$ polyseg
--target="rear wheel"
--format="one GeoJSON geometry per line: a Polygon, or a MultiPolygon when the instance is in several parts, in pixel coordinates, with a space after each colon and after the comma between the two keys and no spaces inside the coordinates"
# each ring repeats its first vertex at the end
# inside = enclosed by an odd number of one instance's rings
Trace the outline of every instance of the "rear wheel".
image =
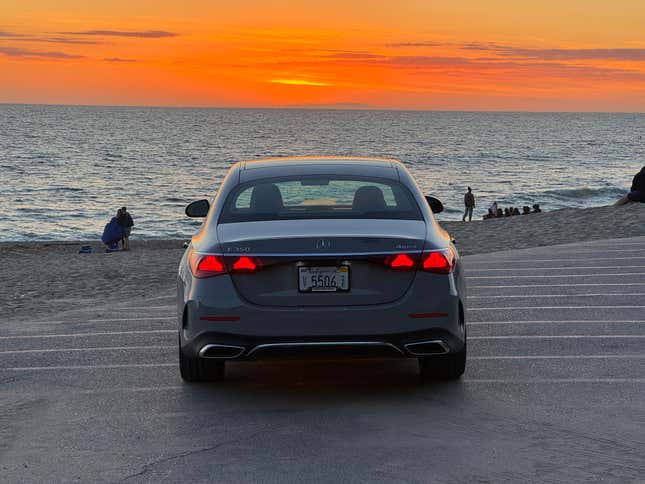
{"type": "Polygon", "coordinates": [[[465,370],[467,354],[467,338],[463,306],[459,304],[459,324],[463,327],[464,335],[464,341],[463,348],[457,352],[453,352],[443,355],[420,357],[418,359],[419,370],[421,378],[425,380],[435,379],[436,380],[455,380],[460,378],[463,374],[465,370]]]}
{"type": "Polygon", "coordinates": [[[224,379],[225,375],[225,361],[217,360],[213,360],[191,357],[184,354],[180,346],[179,351],[179,362],[181,378],[185,381],[190,382],[216,381],[224,379]]]}

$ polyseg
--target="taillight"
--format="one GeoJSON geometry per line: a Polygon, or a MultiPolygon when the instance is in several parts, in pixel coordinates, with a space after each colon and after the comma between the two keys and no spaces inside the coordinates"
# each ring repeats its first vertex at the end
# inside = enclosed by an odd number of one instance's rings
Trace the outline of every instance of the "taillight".
{"type": "Polygon", "coordinates": [[[418,254],[407,254],[403,253],[389,256],[385,259],[385,265],[394,270],[404,271],[419,270],[440,274],[447,274],[451,273],[454,267],[455,260],[455,256],[452,249],[444,249],[446,250],[424,251],[420,259],[418,254]]]}
{"type": "Polygon", "coordinates": [[[194,277],[201,278],[212,277],[227,273],[224,261],[220,256],[212,255],[205,255],[192,252],[189,257],[189,262],[192,273],[194,277]]]}
{"type": "Polygon", "coordinates": [[[199,254],[193,251],[189,257],[189,263],[191,271],[194,277],[201,278],[212,277],[228,273],[247,272],[255,272],[261,265],[258,259],[253,259],[247,256],[234,257],[210,254],[199,254]]]}
{"type": "Polygon", "coordinates": [[[429,251],[424,253],[422,259],[422,270],[434,273],[443,274],[448,274],[453,271],[455,260],[455,256],[452,249],[445,249],[447,250],[429,251]]]}
{"type": "Polygon", "coordinates": [[[232,265],[232,271],[239,271],[250,272],[254,271],[258,268],[258,264],[250,258],[246,256],[241,256],[234,261],[232,265]]]}
{"type": "Polygon", "coordinates": [[[406,254],[396,254],[398,255],[391,256],[386,259],[386,263],[390,268],[398,270],[406,270],[413,269],[416,264],[414,259],[410,256],[406,254]]]}

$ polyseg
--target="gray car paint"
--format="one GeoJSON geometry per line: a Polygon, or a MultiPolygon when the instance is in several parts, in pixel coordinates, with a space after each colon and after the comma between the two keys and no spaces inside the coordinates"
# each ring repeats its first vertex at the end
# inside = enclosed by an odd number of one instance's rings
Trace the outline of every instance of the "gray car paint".
{"type": "MultiPolygon", "coordinates": [[[[208,341],[227,342],[249,336],[304,338],[319,336],[344,338],[350,335],[374,335],[421,332],[432,329],[441,329],[450,333],[451,350],[459,350],[465,338],[463,327],[459,321],[460,310],[464,311],[465,285],[458,252],[451,243],[449,235],[439,227],[422,193],[411,175],[402,164],[393,160],[292,158],[288,159],[247,161],[234,164],[217,193],[201,229],[194,237],[180,264],[178,276],[178,318],[182,348],[189,353],[197,354],[201,345],[208,341]],[[307,305],[294,302],[265,307],[245,298],[237,288],[233,277],[226,275],[204,279],[194,279],[188,268],[187,255],[190,250],[207,253],[235,252],[236,244],[252,244],[259,239],[294,238],[310,243],[313,237],[353,237],[382,235],[385,244],[401,244],[413,239],[415,245],[424,231],[423,250],[431,250],[452,248],[456,255],[456,268],[449,276],[417,272],[407,289],[377,303],[353,305],[346,300],[338,305],[307,305]],[[296,224],[289,221],[238,223],[217,225],[217,220],[227,197],[237,184],[253,180],[299,174],[313,175],[324,174],[375,176],[399,181],[409,189],[420,209],[425,221],[359,220],[352,232],[345,220],[319,220],[296,224]],[[218,322],[216,326],[199,318],[232,312],[240,318],[237,322],[218,322]],[[412,319],[406,316],[413,313],[445,313],[447,317],[436,319],[412,319]]],[[[309,245],[298,249],[291,246],[288,250],[304,255],[311,254],[309,245]]],[[[280,243],[269,250],[279,251],[280,243]]],[[[378,252],[384,252],[385,246],[381,245],[378,252]]],[[[302,296],[293,292],[292,297],[302,296]]]]}

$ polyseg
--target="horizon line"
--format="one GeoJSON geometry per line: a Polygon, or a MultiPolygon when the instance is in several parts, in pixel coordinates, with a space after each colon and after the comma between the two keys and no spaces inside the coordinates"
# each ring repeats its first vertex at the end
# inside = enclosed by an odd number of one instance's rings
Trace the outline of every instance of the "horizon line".
{"type": "Polygon", "coordinates": [[[365,106],[352,107],[351,102],[344,106],[341,102],[337,105],[296,105],[274,106],[220,106],[198,105],[162,105],[116,104],[89,104],[67,103],[35,103],[13,102],[0,102],[0,106],[40,106],[65,107],[125,108],[168,109],[208,109],[231,110],[295,110],[318,111],[377,111],[400,112],[437,112],[490,113],[497,113],[556,114],[560,113],[579,114],[645,114],[645,111],[626,111],[592,110],[586,111],[564,110],[559,111],[549,110],[527,110],[518,109],[514,110],[502,109],[428,109],[396,108],[365,106]]]}

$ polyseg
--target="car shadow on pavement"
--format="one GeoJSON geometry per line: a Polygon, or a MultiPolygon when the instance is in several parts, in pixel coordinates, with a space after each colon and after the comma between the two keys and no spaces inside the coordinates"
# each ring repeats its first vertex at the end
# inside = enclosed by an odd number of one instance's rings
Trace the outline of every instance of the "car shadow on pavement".
{"type": "Polygon", "coordinates": [[[352,359],[348,360],[270,360],[227,364],[227,375],[224,381],[186,385],[183,393],[205,396],[211,393],[220,397],[224,394],[234,398],[248,396],[255,399],[263,397],[269,399],[274,396],[281,400],[285,395],[304,398],[337,398],[343,400],[394,396],[398,399],[403,395],[418,395],[442,393],[444,395],[462,392],[462,384],[458,381],[422,381],[419,376],[416,359],[386,359],[382,360],[366,359],[352,359]]]}

